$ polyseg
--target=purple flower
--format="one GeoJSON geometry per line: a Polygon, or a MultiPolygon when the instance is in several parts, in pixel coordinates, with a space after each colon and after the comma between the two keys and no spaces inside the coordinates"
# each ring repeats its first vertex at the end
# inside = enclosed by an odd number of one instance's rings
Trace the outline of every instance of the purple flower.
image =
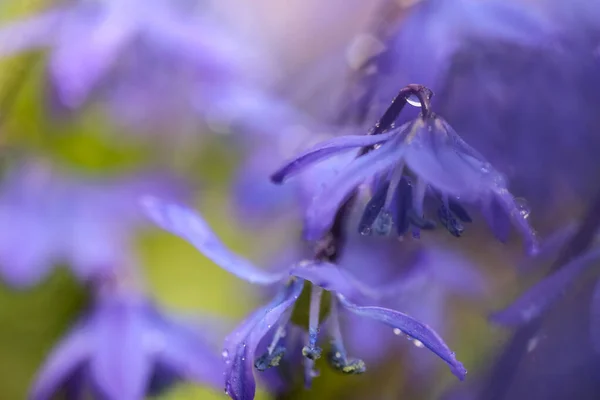
{"type": "Polygon", "coordinates": [[[223,354],[226,366],[225,379],[225,390],[232,399],[250,399],[254,397],[256,385],[252,366],[260,370],[278,365],[285,354],[285,348],[280,347],[280,339],[286,334],[295,304],[306,285],[305,280],[312,282],[307,344],[302,348],[307,385],[315,374],[314,361],[321,356],[322,351],[318,344],[319,332],[327,332],[332,344],[327,358],[334,368],[346,374],[362,373],[366,369],[363,361],[349,357],[344,346],[339,325],[338,310],[341,307],[351,313],[381,322],[419,341],[447,363],[455,375],[461,379],[465,378],[466,370],[439,336],[430,328],[405,314],[381,307],[364,307],[351,302],[350,297],[362,298],[376,296],[376,292],[336,265],[323,261],[304,261],[278,272],[270,272],[258,269],[248,261],[229,251],[212,232],[206,223],[199,215],[188,209],[152,198],[143,198],[143,207],[150,218],[162,228],[188,241],[210,259],[224,269],[249,282],[268,285],[277,283],[278,291],[274,298],[266,305],[255,311],[226,338],[223,354]],[[332,292],[330,314],[326,322],[320,323],[319,318],[323,289],[332,292]],[[258,345],[272,332],[272,337],[266,353],[256,357],[258,345]]]}
{"type": "Polygon", "coordinates": [[[143,222],[137,206],[137,196],[150,190],[161,192],[170,197],[181,198],[182,191],[172,179],[161,175],[141,175],[111,180],[70,176],[41,163],[16,166],[0,185],[0,223],[11,228],[0,230],[0,273],[5,280],[14,286],[29,286],[42,280],[57,263],[66,262],[80,279],[86,280],[99,275],[111,275],[115,269],[131,257],[130,239],[135,228],[143,222]]]}
{"type": "Polygon", "coordinates": [[[182,0],[130,0],[126,1],[108,0],[85,1],[79,0],[70,5],[5,26],[0,32],[0,55],[4,56],[40,47],[50,47],[48,74],[55,106],[78,109],[95,96],[107,96],[112,110],[129,121],[146,122],[150,120],[159,123],[167,110],[177,113],[168,117],[178,117],[181,108],[199,113],[206,105],[206,99],[225,93],[227,97],[238,85],[240,77],[250,77],[260,57],[226,32],[213,18],[210,11],[193,2],[182,0]],[[182,100],[181,93],[188,94],[182,100]]]}
{"type": "Polygon", "coordinates": [[[118,293],[111,293],[98,298],[92,310],[83,318],[76,325],[51,353],[37,375],[30,394],[32,400],[51,399],[63,386],[76,399],[91,391],[95,398],[136,400],[144,399],[149,391],[161,389],[166,383],[181,379],[219,387],[222,377],[222,364],[218,352],[211,348],[194,325],[163,314],[150,302],[138,295],[118,293]]]}
{"type": "Polygon", "coordinates": [[[472,40],[484,39],[529,46],[539,46],[552,35],[552,30],[539,11],[525,2],[508,0],[491,0],[487,1],[467,0],[425,0],[419,2],[409,10],[396,31],[386,44],[387,49],[376,61],[377,68],[381,73],[373,78],[376,91],[376,97],[385,105],[398,84],[414,82],[430,87],[436,92],[441,89],[453,56],[460,48],[468,47],[472,40]]]}
{"type": "Polygon", "coordinates": [[[372,184],[373,195],[366,207],[358,230],[363,234],[389,235],[394,227],[398,235],[402,237],[412,226],[413,234],[417,238],[421,229],[434,229],[435,223],[424,215],[425,199],[427,195],[437,200],[439,207],[437,213],[440,223],[454,236],[461,236],[465,225],[472,220],[462,204],[479,205],[499,240],[506,240],[512,220],[524,237],[528,251],[534,253],[537,247],[535,233],[527,221],[528,214],[508,191],[505,179],[485,158],[463,141],[445,120],[424,108],[424,115],[399,127],[380,134],[360,136],[343,136],[326,141],[302,153],[287,163],[272,175],[272,180],[279,183],[300,172],[309,166],[342,152],[360,150],[358,157],[322,188],[316,190],[306,213],[306,237],[313,240],[320,238],[330,227],[339,208],[356,190],[361,184],[372,184]],[[413,175],[407,176],[409,170],[413,175]]]}

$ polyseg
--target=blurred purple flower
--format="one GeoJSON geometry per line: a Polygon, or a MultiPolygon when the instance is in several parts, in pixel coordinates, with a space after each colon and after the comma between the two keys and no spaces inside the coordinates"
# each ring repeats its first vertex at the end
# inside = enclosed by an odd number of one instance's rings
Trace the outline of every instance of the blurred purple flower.
{"type": "Polygon", "coordinates": [[[418,83],[426,86],[437,92],[446,76],[447,69],[451,64],[451,59],[455,52],[474,38],[482,38],[530,46],[539,46],[552,35],[552,29],[549,23],[534,6],[523,1],[505,0],[424,0],[419,2],[410,9],[386,45],[387,49],[376,61],[378,73],[372,83],[376,85],[377,99],[386,105],[398,84],[418,83]]]}
{"type": "Polygon", "coordinates": [[[219,353],[208,344],[197,327],[180,319],[165,315],[150,302],[139,295],[118,293],[110,293],[98,298],[92,310],[72,328],[70,332],[51,353],[37,375],[30,394],[32,400],[51,399],[62,387],[74,398],[83,398],[85,393],[92,393],[94,398],[140,400],[146,398],[146,393],[161,389],[177,380],[186,380],[217,387],[221,385],[223,370],[219,353]]]}
{"type": "Polygon", "coordinates": [[[528,252],[534,253],[538,250],[535,233],[527,221],[528,214],[508,191],[505,179],[485,158],[463,141],[444,119],[431,112],[412,121],[384,133],[372,135],[338,137],[322,143],[302,153],[284,165],[272,175],[272,181],[279,183],[300,172],[307,167],[342,152],[361,150],[358,157],[322,188],[317,188],[306,213],[306,237],[316,241],[329,229],[339,208],[361,184],[373,182],[374,192],[371,200],[367,205],[359,226],[361,234],[389,235],[395,225],[397,235],[402,236],[413,226],[413,236],[418,237],[420,229],[433,229],[436,223],[424,217],[424,203],[427,193],[439,201],[438,218],[444,227],[454,236],[461,236],[464,229],[463,222],[470,222],[471,218],[461,204],[476,204],[480,206],[494,233],[500,240],[505,241],[510,231],[510,221],[513,221],[525,239],[528,252]],[[405,175],[408,169],[416,176],[416,182],[405,175]]]}
{"type": "Polygon", "coordinates": [[[130,239],[135,228],[143,222],[136,199],[146,191],[155,191],[171,198],[182,198],[184,192],[180,184],[173,179],[162,174],[139,175],[116,179],[100,179],[64,174],[42,162],[14,167],[0,185],[0,225],[12,228],[0,230],[0,273],[7,282],[16,286],[29,286],[42,280],[57,263],[67,263],[80,279],[87,280],[94,277],[113,274],[114,270],[132,256],[130,239]]]}
{"type": "Polygon", "coordinates": [[[226,367],[225,390],[232,399],[253,399],[256,385],[252,367],[262,370],[279,364],[286,351],[278,344],[288,328],[294,306],[305,286],[305,280],[312,282],[308,336],[308,342],[302,350],[305,360],[306,381],[308,385],[315,374],[314,361],[320,357],[322,350],[317,345],[321,328],[324,324],[332,344],[328,359],[331,365],[343,373],[351,374],[364,372],[365,366],[362,360],[349,358],[344,346],[339,325],[338,312],[339,307],[359,316],[370,318],[392,327],[417,340],[445,361],[458,378],[464,379],[466,370],[439,336],[430,328],[405,314],[381,307],[365,307],[352,303],[351,297],[372,297],[379,294],[336,265],[322,261],[302,261],[281,272],[270,272],[258,269],[251,263],[228,250],[212,232],[205,221],[197,214],[190,210],[173,204],[165,203],[155,198],[147,197],[142,202],[145,212],[160,227],[188,241],[219,266],[241,278],[256,284],[279,284],[277,294],[270,302],[253,313],[226,338],[223,354],[226,367]],[[333,292],[330,313],[326,324],[318,322],[323,289],[333,292]],[[274,334],[265,354],[255,358],[257,348],[262,340],[274,330],[274,334]]]}
{"type": "Polygon", "coordinates": [[[251,78],[261,57],[220,26],[201,2],[182,0],[106,0],[81,1],[5,26],[0,32],[0,55],[5,56],[40,47],[51,47],[48,71],[55,106],[77,110],[94,96],[103,95],[108,97],[110,109],[126,120],[142,122],[150,121],[163,121],[166,112],[174,112],[168,120],[173,122],[183,109],[198,113],[204,110],[208,98],[230,95],[239,84],[241,77],[251,78]],[[186,93],[182,100],[181,93],[186,93]]]}

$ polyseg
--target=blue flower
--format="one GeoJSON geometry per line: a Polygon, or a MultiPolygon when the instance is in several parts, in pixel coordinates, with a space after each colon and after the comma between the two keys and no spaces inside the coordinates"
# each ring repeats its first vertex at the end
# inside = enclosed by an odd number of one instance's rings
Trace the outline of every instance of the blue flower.
{"type": "Polygon", "coordinates": [[[373,290],[334,264],[323,261],[302,261],[281,272],[269,272],[258,269],[251,263],[228,250],[199,215],[188,209],[147,196],[142,202],[144,210],[157,225],[189,242],[220,267],[249,282],[267,285],[277,284],[277,294],[269,303],[255,311],[226,338],[223,354],[226,367],[225,378],[225,391],[232,399],[250,399],[254,397],[256,385],[253,369],[261,370],[279,364],[285,355],[285,348],[280,345],[280,340],[289,328],[293,308],[309,280],[312,284],[307,341],[303,349],[306,381],[308,385],[316,373],[313,362],[321,357],[322,349],[318,346],[319,334],[326,331],[331,343],[328,359],[333,367],[346,374],[363,373],[366,365],[360,360],[349,357],[344,346],[339,325],[339,307],[354,314],[381,322],[419,341],[446,362],[457,377],[463,380],[467,371],[443,341],[433,330],[409,316],[396,311],[380,307],[366,307],[355,304],[350,299],[354,297],[363,299],[378,296],[378,291],[373,290]],[[332,293],[329,316],[326,322],[318,321],[324,289],[332,293]],[[271,341],[265,354],[256,356],[257,349],[262,340],[271,335],[271,341]]]}
{"type": "Polygon", "coordinates": [[[149,391],[161,389],[167,383],[177,380],[187,380],[218,387],[222,378],[222,365],[219,353],[212,348],[194,325],[163,314],[153,304],[137,294],[111,292],[99,297],[90,313],[80,320],[51,353],[38,373],[30,393],[31,400],[51,399],[63,386],[75,398],[81,398],[86,393],[91,393],[96,398],[105,398],[111,400],[142,400],[149,391]]]}
{"type": "Polygon", "coordinates": [[[166,176],[130,176],[112,180],[72,176],[38,161],[15,166],[0,185],[0,223],[11,228],[0,230],[0,274],[9,284],[17,286],[29,286],[42,280],[56,264],[67,263],[79,278],[85,280],[104,275],[112,275],[113,270],[131,257],[131,238],[136,228],[143,222],[136,201],[140,194],[149,190],[159,191],[170,197],[181,198],[183,193],[177,182],[166,176]]]}
{"type": "MultiPolygon", "coordinates": [[[[389,235],[395,227],[396,233],[402,237],[412,226],[413,235],[417,238],[421,229],[433,229],[436,223],[426,217],[424,205],[426,195],[436,199],[439,205],[437,215],[441,224],[454,236],[461,236],[464,230],[464,224],[472,221],[463,204],[479,205],[497,237],[505,241],[509,232],[511,219],[523,236],[528,250],[534,254],[537,250],[537,241],[535,233],[527,221],[528,214],[508,191],[506,180],[484,157],[462,140],[446,121],[429,110],[427,106],[423,105],[423,112],[418,118],[399,127],[384,131],[394,122],[389,111],[397,107],[393,104],[375,128],[386,132],[362,136],[343,136],[326,141],[302,153],[284,165],[272,175],[272,181],[280,183],[312,165],[342,152],[360,150],[356,159],[322,188],[316,189],[306,214],[306,238],[313,240],[319,239],[331,226],[337,211],[362,184],[372,184],[373,193],[359,225],[359,231],[364,234],[389,235]]],[[[405,100],[400,94],[394,103],[405,100]]]]}

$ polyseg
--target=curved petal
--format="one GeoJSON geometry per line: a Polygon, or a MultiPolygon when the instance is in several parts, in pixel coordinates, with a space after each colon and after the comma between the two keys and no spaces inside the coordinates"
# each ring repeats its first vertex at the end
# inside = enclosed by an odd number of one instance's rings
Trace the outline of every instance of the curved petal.
{"type": "Polygon", "coordinates": [[[288,284],[283,289],[270,303],[256,311],[231,333],[225,340],[223,355],[225,363],[225,391],[233,400],[250,400],[254,398],[256,384],[253,372],[253,364],[256,350],[261,340],[288,309],[295,304],[302,291],[304,284],[303,279],[295,279],[288,284]]]}
{"type": "Polygon", "coordinates": [[[144,399],[151,375],[153,366],[153,362],[147,349],[150,330],[141,304],[132,304],[120,299],[110,299],[110,304],[101,304],[94,321],[94,347],[90,365],[92,377],[100,390],[110,399],[144,399]]]}
{"type": "Polygon", "coordinates": [[[337,295],[342,305],[351,312],[357,315],[373,319],[388,325],[394,328],[400,329],[403,333],[420,342],[448,364],[453,374],[463,381],[467,372],[463,365],[456,359],[455,354],[448,347],[437,333],[427,326],[407,315],[396,311],[380,307],[364,307],[351,303],[343,295],[337,295]]]}
{"type": "Polygon", "coordinates": [[[175,204],[164,202],[154,197],[146,196],[141,199],[141,204],[146,214],[159,226],[165,230],[184,239],[193,245],[203,254],[225,270],[249,282],[259,284],[270,284],[280,281],[286,273],[272,273],[260,270],[251,263],[230,251],[216,236],[200,215],[191,210],[175,204]]]}
{"type": "Polygon", "coordinates": [[[53,33],[61,19],[68,15],[68,11],[60,9],[41,14],[10,24],[5,25],[0,28],[0,57],[5,57],[51,44],[54,37],[53,33]]]}
{"type": "Polygon", "coordinates": [[[495,193],[495,196],[507,215],[510,216],[511,220],[520,233],[522,238],[525,243],[525,248],[528,255],[535,255],[540,251],[536,232],[527,220],[528,214],[523,214],[521,209],[517,205],[513,196],[505,189],[495,193]]]}
{"type": "Polygon", "coordinates": [[[397,129],[390,132],[378,135],[367,135],[347,136],[337,137],[323,142],[305,151],[288,162],[271,175],[271,181],[278,183],[283,182],[290,177],[300,172],[314,163],[330,157],[342,151],[376,145],[385,142],[398,133],[397,129]]]}
{"type": "Polygon", "coordinates": [[[82,324],[74,328],[60,343],[52,352],[48,357],[40,369],[31,389],[29,398],[33,400],[42,400],[51,399],[57,390],[87,359],[91,351],[92,346],[87,326],[82,324]]]}
{"type": "Polygon", "coordinates": [[[491,316],[491,320],[502,325],[511,326],[519,325],[528,322],[537,317],[549,307],[563,292],[567,287],[592,261],[596,261],[600,256],[600,249],[595,249],[563,266],[557,271],[540,282],[531,288],[523,295],[504,310],[495,313],[491,316]]]}
{"type": "Polygon", "coordinates": [[[359,185],[367,180],[377,176],[394,167],[402,157],[402,150],[398,148],[396,140],[391,140],[378,149],[356,159],[345,168],[317,194],[313,198],[308,208],[305,219],[305,237],[309,240],[319,240],[331,225],[338,209],[359,185]]]}

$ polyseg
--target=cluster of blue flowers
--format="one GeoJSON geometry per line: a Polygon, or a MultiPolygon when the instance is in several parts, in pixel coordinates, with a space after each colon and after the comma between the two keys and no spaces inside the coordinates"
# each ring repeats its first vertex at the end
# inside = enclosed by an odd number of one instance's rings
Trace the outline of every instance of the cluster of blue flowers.
{"type": "MultiPolygon", "coordinates": [[[[74,399],[138,400],[162,392],[181,380],[221,389],[233,400],[253,400],[259,379],[267,390],[281,398],[302,386],[309,390],[324,360],[332,369],[346,375],[362,374],[405,353],[406,374],[421,384],[433,378],[440,358],[461,382],[468,371],[441,336],[450,335],[450,300],[457,297],[479,302],[493,293],[483,268],[466,255],[465,241],[492,264],[495,239],[509,252],[512,227],[520,234],[527,266],[556,258],[551,271],[505,310],[494,313],[489,320],[498,326],[530,326],[541,318],[600,256],[593,237],[600,224],[600,211],[591,206],[587,218],[545,241],[544,233],[564,226],[559,212],[590,196],[588,189],[600,172],[597,105],[600,101],[600,7],[591,0],[576,0],[569,8],[560,0],[420,0],[409,6],[380,0],[368,20],[376,25],[366,34],[355,28],[341,51],[334,46],[312,63],[323,82],[307,100],[293,94],[312,85],[309,72],[294,79],[261,36],[249,34],[231,14],[253,12],[252,2],[232,2],[234,11],[202,0],[73,0],[46,5],[45,10],[0,26],[0,58],[9,59],[26,52],[43,50],[44,104],[50,121],[71,121],[94,110],[119,132],[135,132],[135,137],[107,135],[105,141],[136,141],[153,154],[138,171],[102,176],[82,173],[30,148],[7,160],[0,187],[0,276],[7,285],[24,290],[42,282],[56,265],[65,264],[91,294],[91,305],[49,354],[30,385],[31,400],[51,399],[60,392],[74,399]],[[157,306],[142,274],[134,240],[141,230],[156,226],[188,242],[217,266],[254,285],[268,299],[214,346],[214,328],[157,306]],[[177,172],[180,161],[217,137],[236,159],[230,194],[236,220],[254,229],[276,224],[292,233],[275,268],[262,268],[231,250],[190,205],[191,184],[177,172]],[[531,226],[531,208],[540,214],[540,233],[531,226]],[[291,224],[301,221],[302,237],[298,239],[291,224]]],[[[346,25],[344,6],[361,15],[360,1],[341,5],[320,5],[317,12],[332,16],[327,29],[346,25]]],[[[600,284],[594,286],[589,320],[593,346],[600,353],[600,284]]],[[[537,326],[524,336],[529,351],[537,344],[537,326]]],[[[10,106],[0,101],[0,114],[10,106]]]]}

